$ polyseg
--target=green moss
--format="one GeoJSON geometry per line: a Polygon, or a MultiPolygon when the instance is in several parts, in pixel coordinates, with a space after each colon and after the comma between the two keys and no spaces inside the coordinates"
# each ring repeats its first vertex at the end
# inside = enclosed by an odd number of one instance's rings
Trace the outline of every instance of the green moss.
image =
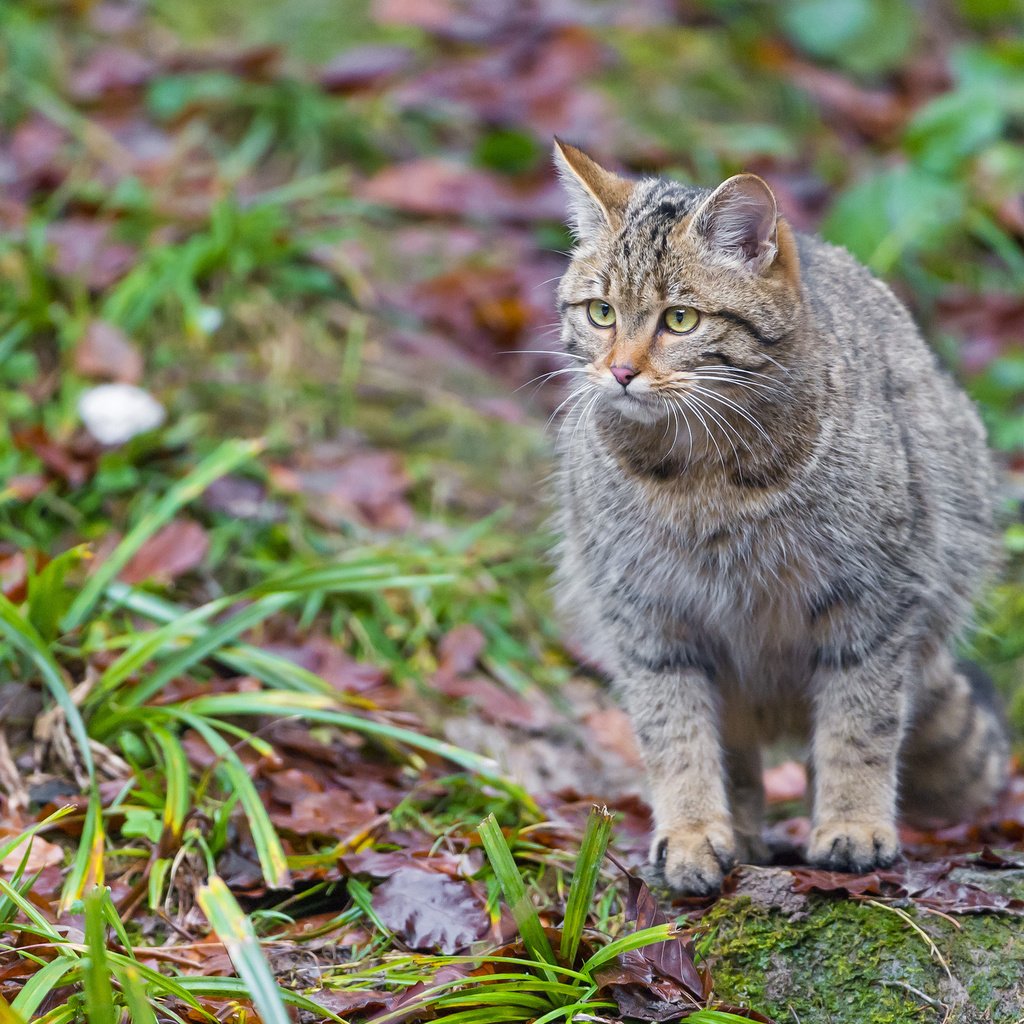
{"type": "Polygon", "coordinates": [[[720,902],[704,920],[714,932],[710,962],[717,998],[749,1006],[780,1020],[826,1024],[899,1024],[942,1019],[949,1008],[949,1024],[979,1020],[1010,1024],[1019,1020],[1024,972],[1024,930],[1019,919],[988,915],[962,918],[955,924],[937,915],[908,909],[909,918],[929,935],[951,972],[951,978],[923,935],[896,909],[867,902],[809,900],[806,914],[792,918],[742,897],[720,902]]]}

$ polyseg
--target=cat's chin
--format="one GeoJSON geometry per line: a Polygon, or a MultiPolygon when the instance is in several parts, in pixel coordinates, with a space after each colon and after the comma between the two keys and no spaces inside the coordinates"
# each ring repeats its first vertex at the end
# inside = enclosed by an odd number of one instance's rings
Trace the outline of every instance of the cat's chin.
{"type": "Polygon", "coordinates": [[[651,396],[635,397],[627,394],[623,394],[614,397],[608,405],[622,418],[641,424],[649,425],[664,421],[668,415],[664,404],[656,401],[651,396]]]}

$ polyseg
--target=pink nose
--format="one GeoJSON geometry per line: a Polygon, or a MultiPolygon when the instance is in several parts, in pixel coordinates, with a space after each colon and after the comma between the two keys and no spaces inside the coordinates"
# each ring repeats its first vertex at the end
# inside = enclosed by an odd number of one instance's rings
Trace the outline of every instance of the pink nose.
{"type": "Polygon", "coordinates": [[[625,387],[635,378],[637,374],[633,367],[628,365],[623,365],[619,366],[614,366],[610,367],[610,371],[618,383],[625,387]]]}

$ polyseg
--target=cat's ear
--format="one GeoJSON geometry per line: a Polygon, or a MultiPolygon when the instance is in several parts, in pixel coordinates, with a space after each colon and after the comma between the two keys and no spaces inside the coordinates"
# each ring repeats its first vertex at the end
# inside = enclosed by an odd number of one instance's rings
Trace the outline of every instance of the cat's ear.
{"type": "Polygon", "coordinates": [[[631,182],[601,167],[581,150],[556,138],[554,149],[554,161],[569,197],[571,226],[577,238],[584,238],[609,227],[617,227],[634,186],[631,182]]]}
{"type": "Polygon", "coordinates": [[[778,215],[775,197],[766,182],[754,174],[741,174],[729,178],[707,198],[690,220],[687,233],[699,237],[720,259],[759,274],[771,266],[778,253],[778,215]]]}

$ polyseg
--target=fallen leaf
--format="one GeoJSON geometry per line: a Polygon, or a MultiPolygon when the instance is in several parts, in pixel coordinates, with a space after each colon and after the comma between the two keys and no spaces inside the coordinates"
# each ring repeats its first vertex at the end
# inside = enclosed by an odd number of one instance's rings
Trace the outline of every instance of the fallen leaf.
{"type": "Polygon", "coordinates": [[[45,868],[58,866],[64,864],[65,850],[60,846],[35,835],[31,840],[31,847],[24,843],[16,847],[0,862],[0,870],[9,875],[18,869],[28,849],[28,855],[25,861],[25,875],[29,876],[45,868]]]}
{"type": "Polygon", "coordinates": [[[51,223],[47,228],[46,237],[52,249],[52,264],[56,274],[80,280],[89,288],[98,291],[110,287],[128,272],[136,262],[137,252],[133,246],[111,240],[111,227],[106,223],[82,217],[71,217],[51,223]]]}
{"type": "Polygon", "coordinates": [[[414,51],[407,47],[397,45],[377,44],[357,47],[346,50],[332,59],[320,69],[317,79],[324,91],[346,93],[368,88],[394,77],[411,66],[415,57],[414,51]]]}
{"type": "Polygon", "coordinates": [[[401,531],[409,528],[413,521],[412,508],[405,499],[412,482],[399,455],[395,452],[367,451],[356,453],[335,462],[314,460],[309,468],[298,469],[282,466],[271,467],[270,479],[281,490],[310,497],[309,514],[323,525],[334,526],[353,521],[382,530],[401,531]]]}
{"type": "Polygon", "coordinates": [[[13,440],[16,447],[33,452],[43,463],[50,472],[63,479],[72,487],[81,487],[96,472],[99,450],[93,440],[86,435],[61,439],[54,438],[41,425],[14,432],[13,440]]]}
{"type": "Polygon", "coordinates": [[[466,623],[454,627],[445,634],[438,643],[438,674],[452,677],[469,673],[476,667],[479,658],[486,648],[486,639],[481,631],[474,625],[466,623]]]}
{"type": "Polygon", "coordinates": [[[638,768],[643,766],[643,759],[637,743],[631,720],[626,712],[619,708],[611,707],[595,709],[586,715],[584,722],[598,744],[617,755],[625,762],[631,766],[638,768]]]}
{"type": "Polygon", "coordinates": [[[1024,900],[985,890],[979,886],[954,880],[948,875],[958,865],[949,859],[931,862],[910,862],[861,875],[853,875],[811,868],[793,868],[794,890],[798,892],[814,892],[842,896],[872,896],[908,899],[919,905],[947,913],[961,914],[995,912],[1024,915],[1024,900]]]}
{"type": "Polygon", "coordinates": [[[149,580],[166,584],[201,565],[206,556],[209,546],[209,538],[204,528],[192,520],[179,519],[173,521],[149,538],[119,574],[119,579],[128,584],[136,584],[149,580]]]}
{"type": "MultiPolygon", "coordinates": [[[[692,942],[681,932],[666,940],[618,955],[613,962],[599,969],[595,975],[595,980],[615,1002],[623,1016],[644,1021],[658,1022],[677,1019],[687,1011],[703,1005],[705,981],[696,967],[692,942]]],[[[626,920],[636,932],[659,924],[667,924],[669,920],[644,881],[630,874],[625,913],[626,920]]]]}
{"type": "MultiPolygon", "coordinates": [[[[357,834],[365,832],[375,823],[378,817],[374,804],[357,800],[345,790],[334,789],[326,791],[313,791],[297,796],[284,810],[273,806],[268,813],[277,828],[299,836],[315,835],[329,837],[340,841],[357,834]]],[[[278,800],[282,800],[279,789],[274,792],[278,800]]]]}
{"type": "Polygon", "coordinates": [[[533,222],[539,220],[562,220],[566,201],[552,178],[536,184],[509,182],[485,171],[463,165],[443,157],[423,157],[386,167],[355,189],[361,199],[413,214],[442,217],[466,217],[487,221],[533,222]]]}
{"type": "Polygon", "coordinates": [[[532,701],[497,684],[482,676],[452,678],[441,674],[433,680],[438,691],[450,697],[466,699],[485,717],[496,723],[534,729],[542,723],[548,703],[539,695],[532,701]]]}
{"type": "Polygon", "coordinates": [[[453,954],[484,935],[490,925],[483,901],[468,883],[450,879],[442,875],[413,868],[401,868],[373,892],[372,901],[373,908],[384,924],[411,948],[422,951],[437,951],[443,954],[453,954]]]}
{"type": "Polygon", "coordinates": [[[142,355],[118,326],[102,320],[93,320],[89,324],[75,348],[74,365],[75,371],[86,377],[113,380],[136,385],[141,379],[143,371],[142,355]]]}
{"type": "Polygon", "coordinates": [[[157,64],[134,49],[107,44],[94,50],[85,64],[72,75],[69,83],[72,96],[81,101],[94,101],[113,93],[133,92],[142,88],[154,77],[158,70],[157,64]]]}

